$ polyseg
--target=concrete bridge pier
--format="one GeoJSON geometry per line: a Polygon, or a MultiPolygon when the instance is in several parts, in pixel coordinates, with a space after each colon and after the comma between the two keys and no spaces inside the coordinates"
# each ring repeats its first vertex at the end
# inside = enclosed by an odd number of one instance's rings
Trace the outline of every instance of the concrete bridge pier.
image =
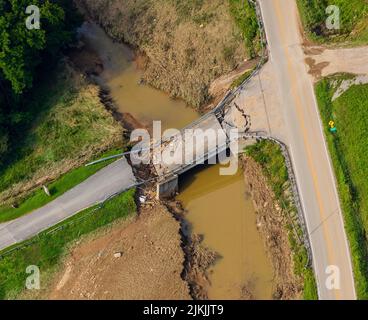
{"type": "Polygon", "coordinates": [[[178,181],[178,175],[173,175],[173,176],[164,180],[158,182],[157,184],[157,188],[156,197],[158,200],[168,198],[174,197],[179,190],[178,181]]]}

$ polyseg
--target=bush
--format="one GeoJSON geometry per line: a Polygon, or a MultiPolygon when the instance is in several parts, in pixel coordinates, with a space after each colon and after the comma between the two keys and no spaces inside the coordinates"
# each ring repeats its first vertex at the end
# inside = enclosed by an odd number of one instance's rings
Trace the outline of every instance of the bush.
{"type": "MultiPolygon", "coordinates": [[[[31,3],[27,0],[20,0],[14,1],[8,0],[0,1],[0,27],[2,31],[0,38],[0,69],[5,78],[11,83],[12,89],[16,94],[20,94],[31,87],[34,79],[34,75],[36,68],[42,61],[45,54],[49,58],[53,57],[59,50],[72,39],[72,31],[74,26],[65,21],[65,9],[53,1],[33,0],[31,5],[35,5],[40,8],[41,24],[40,30],[29,30],[25,25],[25,21],[28,16],[24,11],[31,3]]],[[[66,5],[71,1],[61,1],[66,5]]]]}

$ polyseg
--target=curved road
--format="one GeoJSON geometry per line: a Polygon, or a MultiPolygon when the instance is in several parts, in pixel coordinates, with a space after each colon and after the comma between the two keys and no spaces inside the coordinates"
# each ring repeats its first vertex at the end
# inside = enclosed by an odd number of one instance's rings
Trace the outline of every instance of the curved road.
{"type": "Polygon", "coordinates": [[[313,81],[307,71],[301,38],[297,6],[295,0],[260,0],[260,4],[270,53],[270,63],[274,64],[282,106],[289,146],[305,216],[312,249],[314,267],[317,280],[320,299],[356,299],[349,249],[345,233],[341,210],[331,163],[325,142],[314,92],[313,81]],[[340,270],[335,274],[340,283],[336,283],[337,287],[330,289],[326,284],[332,271],[340,270]]]}

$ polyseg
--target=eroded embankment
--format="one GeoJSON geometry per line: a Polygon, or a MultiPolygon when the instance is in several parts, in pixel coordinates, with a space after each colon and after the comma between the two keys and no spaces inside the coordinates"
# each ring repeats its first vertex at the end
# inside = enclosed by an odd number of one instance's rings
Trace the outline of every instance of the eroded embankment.
{"type": "Polygon", "coordinates": [[[181,248],[182,242],[180,234],[180,223],[176,221],[164,206],[153,199],[149,199],[142,207],[139,216],[132,220],[119,222],[83,240],[73,247],[64,262],[62,270],[57,274],[48,292],[47,297],[53,299],[155,299],[163,300],[190,299],[188,284],[181,278],[185,257],[181,248]]]}
{"type": "Polygon", "coordinates": [[[182,248],[185,255],[185,261],[183,267],[182,277],[189,285],[191,297],[196,300],[203,300],[208,299],[208,290],[211,285],[208,272],[210,267],[213,266],[218,258],[218,254],[203,245],[203,236],[194,233],[190,231],[190,227],[187,220],[185,218],[185,210],[181,202],[176,200],[169,200],[164,202],[166,207],[172,214],[174,219],[175,219],[179,222],[181,227],[180,232],[182,240],[182,248]]]}
{"type": "Polygon", "coordinates": [[[257,227],[261,234],[271,260],[273,266],[275,277],[275,288],[273,294],[273,299],[297,299],[301,298],[303,290],[303,283],[302,279],[294,274],[293,253],[290,247],[287,226],[288,222],[286,217],[279,205],[272,190],[269,186],[266,177],[263,175],[261,166],[250,157],[244,156],[242,160],[243,167],[247,182],[251,191],[252,197],[257,213],[257,227]]]}
{"type": "Polygon", "coordinates": [[[186,1],[148,1],[144,0],[132,1],[114,0],[110,1],[100,0],[76,0],[77,4],[85,10],[93,20],[100,24],[110,36],[137,49],[146,57],[143,78],[147,83],[168,93],[172,96],[181,98],[191,105],[197,107],[203,106],[210,98],[209,89],[211,82],[218,77],[231,71],[247,57],[246,49],[240,32],[237,28],[231,15],[228,1],[216,0],[209,0],[186,3],[186,1]]]}
{"type": "MultiPolygon", "coordinates": [[[[145,256],[140,260],[136,260],[135,254],[138,255],[133,248],[128,256],[128,261],[125,258],[116,260],[111,258],[113,254],[111,247],[107,247],[105,251],[99,245],[100,241],[105,241],[97,239],[93,242],[86,245],[94,247],[95,245],[101,249],[88,257],[82,263],[79,270],[85,269],[89,270],[84,276],[83,280],[92,288],[90,291],[78,280],[78,268],[76,269],[73,281],[77,283],[76,287],[68,288],[69,281],[64,281],[71,277],[72,271],[67,263],[56,286],[59,292],[66,288],[64,297],[71,299],[77,298],[78,294],[83,296],[83,298],[102,298],[106,297],[115,298],[121,298],[121,294],[125,297],[135,298],[134,293],[128,293],[120,288],[115,282],[118,278],[113,279],[110,273],[123,273],[127,270],[131,270],[131,278],[138,288],[139,298],[149,299],[153,296],[158,299],[174,298],[178,298],[177,291],[173,292],[170,288],[182,286],[177,283],[177,278],[168,278],[167,281],[165,294],[159,294],[159,292],[153,290],[148,290],[146,294],[143,293],[144,284],[148,282],[152,283],[155,288],[155,282],[160,278],[164,279],[168,275],[163,275],[164,272],[171,272],[169,267],[173,262],[176,266],[174,270],[178,270],[178,264],[180,259],[168,260],[161,260],[168,265],[159,267],[158,273],[153,275],[147,271],[156,268],[151,268],[148,262],[150,258],[149,250],[145,250],[146,238],[144,237],[139,240],[132,231],[123,231],[129,233],[138,242],[132,247],[138,247],[145,256]],[[101,274],[95,275],[91,270],[94,261],[101,266],[101,274]],[[99,255],[110,255],[110,259],[100,260],[99,255]],[[103,283],[109,283],[112,287],[111,292],[103,283]],[[137,269],[133,266],[138,263],[144,264],[137,269]],[[122,267],[118,266],[118,261],[123,260],[122,267]],[[69,296],[67,292],[73,292],[69,296]],[[87,277],[89,271],[90,278],[87,277]],[[134,274],[139,271],[139,275],[134,274]]],[[[180,242],[174,241],[171,245],[164,241],[160,242],[153,241],[160,251],[165,252],[169,252],[168,256],[172,255],[178,257],[185,254],[185,259],[181,259],[179,276],[180,275],[183,283],[188,283],[191,296],[196,299],[204,299],[208,298],[208,290],[211,285],[209,277],[209,269],[215,261],[217,256],[213,251],[205,248],[202,244],[202,237],[186,232],[186,223],[185,218],[180,213],[176,212],[170,204],[166,203],[173,215],[171,215],[166,212],[165,219],[160,221],[164,225],[170,221],[175,222],[176,235],[173,235],[174,231],[170,233],[174,240],[179,238],[180,242]]],[[[115,116],[120,115],[120,120],[127,126],[126,120],[128,113],[124,113],[124,109],[129,107],[128,104],[137,101],[121,99],[121,94],[125,92],[129,93],[133,90],[140,90],[146,86],[137,87],[138,79],[132,57],[127,61],[115,58],[123,54],[110,39],[104,39],[107,36],[98,32],[90,35],[96,40],[96,35],[101,42],[100,51],[85,45],[84,49],[89,49],[90,51],[92,67],[87,65],[81,71],[89,74],[96,79],[96,77],[106,81],[107,87],[112,88],[110,97],[107,91],[102,92],[103,98],[108,108],[113,108],[123,110],[123,113],[116,112],[115,116]],[[98,52],[99,59],[94,58],[90,49],[98,52]],[[127,76],[122,77],[120,72],[125,73],[127,76]],[[132,90],[132,83],[134,87],[132,90]]],[[[136,230],[141,227],[142,232],[150,233],[154,226],[148,222],[150,218],[146,218],[152,214],[156,214],[158,218],[161,216],[162,204],[149,201],[142,210],[143,213],[137,221],[132,221],[131,226],[127,226],[128,230],[136,230]],[[151,214],[147,216],[145,213],[147,207],[151,214]]],[[[239,281],[236,284],[240,293],[239,298],[251,299],[257,296],[248,288],[249,281],[245,282],[239,281]]],[[[131,117],[134,121],[129,121],[129,126],[133,129],[140,125],[139,123],[142,118],[135,119],[131,117]]],[[[233,260],[237,262],[236,268],[242,274],[248,272],[238,260],[233,260]]],[[[76,65],[80,65],[86,61],[83,57],[74,57],[74,61],[76,65]]],[[[85,36],[99,30],[95,28],[84,28],[85,36]]],[[[152,113],[145,113],[141,116],[151,118],[152,113]]],[[[254,250],[258,252],[264,250],[261,243],[261,249],[254,250]]],[[[113,237],[108,239],[115,244],[113,237]]],[[[254,228],[254,220],[246,222],[252,223],[254,228]]],[[[230,80],[226,82],[227,87],[231,82],[230,80]]],[[[80,251],[72,252],[72,256],[80,251]]],[[[173,119],[169,119],[171,126],[173,119]]],[[[158,287],[162,289],[161,283],[158,287]]],[[[59,295],[55,293],[56,299],[59,295]]],[[[140,95],[135,95],[135,99],[140,95]]],[[[152,195],[148,199],[153,199],[152,195]]],[[[237,247],[241,244],[237,242],[237,247]]],[[[239,225],[236,221],[232,222],[239,225]]],[[[232,74],[233,79],[236,76],[232,74]]],[[[232,274],[231,268],[228,268],[232,274]]],[[[231,243],[229,248],[232,248],[231,243]]],[[[245,200],[241,198],[240,201],[245,200]]],[[[119,236],[123,235],[118,233],[119,236]]]]}

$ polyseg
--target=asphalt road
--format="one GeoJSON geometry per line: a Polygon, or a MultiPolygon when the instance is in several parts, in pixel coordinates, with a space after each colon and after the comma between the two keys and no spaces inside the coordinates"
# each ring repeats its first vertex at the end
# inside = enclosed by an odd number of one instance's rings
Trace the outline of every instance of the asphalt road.
{"type": "Polygon", "coordinates": [[[296,0],[260,0],[261,8],[270,50],[270,63],[274,64],[274,68],[278,81],[289,146],[304,209],[312,248],[314,267],[316,274],[320,299],[356,299],[349,249],[346,238],[331,162],[327,150],[323,134],[313,87],[313,81],[308,73],[304,55],[301,44],[302,42],[296,4],[296,0]],[[339,270],[339,274],[335,273],[340,283],[334,282],[340,287],[332,290],[326,286],[331,270],[335,271],[339,270]]]}
{"type": "Polygon", "coordinates": [[[136,183],[136,179],[128,162],[123,158],[107,166],[77,186],[43,207],[8,223],[0,224],[0,250],[9,246],[27,239],[74,215],[82,210],[102,202],[111,196],[128,188],[136,183]]]}

